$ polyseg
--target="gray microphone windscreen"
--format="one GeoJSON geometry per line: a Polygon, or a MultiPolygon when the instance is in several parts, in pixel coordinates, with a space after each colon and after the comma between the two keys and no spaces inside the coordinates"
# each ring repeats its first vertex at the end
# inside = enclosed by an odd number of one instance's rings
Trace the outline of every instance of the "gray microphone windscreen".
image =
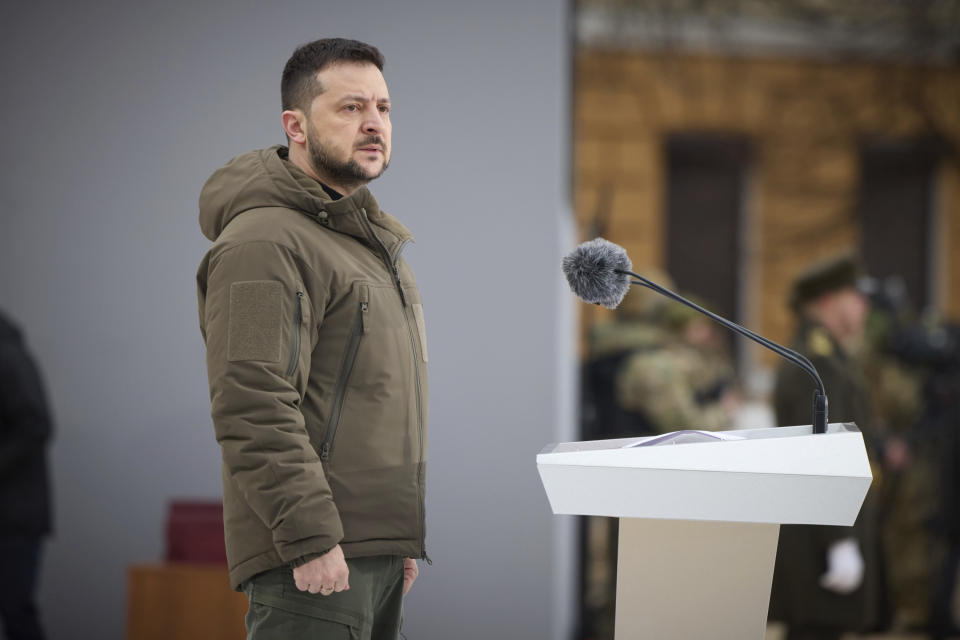
{"type": "Polygon", "coordinates": [[[631,270],[632,264],[624,248],[602,238],[597,238],[581,244],[563,259],[562,268],[571,289],[577,296],[589,303],[600,304],[611,309],[616,308],[622,301],[630,287],[630,276],[624,272],[631,270]]]}

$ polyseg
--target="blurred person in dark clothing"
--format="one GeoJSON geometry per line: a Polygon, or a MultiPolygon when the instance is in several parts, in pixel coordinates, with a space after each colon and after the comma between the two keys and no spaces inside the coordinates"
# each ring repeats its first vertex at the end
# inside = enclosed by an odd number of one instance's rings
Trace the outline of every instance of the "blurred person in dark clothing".
{"type": "Polygon", "coordinates": [[[878,499],[883,553],[889,593],[889,618],[895,631],[922,630],[928,626],[933,588],[933,558],[934,538],[929,526],[937,505],[936,469],[937,449],[935,441],[920,428],[925,404],[924,391],[925,373],[920,363],[910,361],[895,349],[903,328],[915,325],[916,318],[910,307],[902,278],[891,277],[883,281],[868,279],[862,288],[871,298],[871,310],[867,323],[867,346],[864,352],[864,362],[876,432],[881,435],[883,444],[882,475],[875,478],[874,485],[878,499]]]}
{"type": "Polygon", "coordinates": [[[43,538],[51,532],[50,496],[46,456],[46,447],[51,435],[52,425],[39,372],[23,341],[19,329],[0,312],[0,560],[0,617],[8,640],[40,639],[44,637],[35,600],[35,596],[43,538]]]}
{"type": "Polygon", "coordinates": [[[960,637],[960,628],[956,621],[955,608],[958,572],[960,568],[960,325],[938,327],[929,333],[936,348],[948,358],[948,363],[938,366],[931,376],[926,389],[927,408],[921,428],[932,441],[937,451],[938,499],[931,530],[935,540],[935,570],[931,611],[931,636],[933,640],[960,637]],[[949,336],[944,340],[950,345],[945,348],[936,334],[949,336]]]}
{"type": "MultiPolygon", "coordinates": [[[[789,525],[781,527],[772,592],[770,618],[788,623],[790,640],[836,640],[843,632],[876,627],[883,593],[880,568],[877,526],[871,491],[854,526],[850,528],[808,525],[789,525]]],[[[794,348],[809,358],[821,375],[829,400],[830,422],[856,422],[863,433],[871,463],[877,459],[871,429],[873,424],[863,374],[855,357],[862,345],[869,303],[856,287],[860,269],[852,256],[842,256],[813,266],[797,278],[792,287],[790,302],[799,324],[794,348]]],[[[774,400],[778,424],[784,426],[810,424],[812,413],[812,385],[806,373],[791,364],[784,364],[778,371],[774,400]]]]}
{"type": "Polygon", "coordinates": [[[891,340],[890,351],[899,358],[927,371],[923,391],[923,412],[912,441],[908,441],[911,453],[927,451],[934,469],[935,497],[928,531],[933,540],[932,581],[933,590],[930,615],[931,637],[935,640],[950,637],[960,637],[954,614],[954,606],[957,576],[960,565],[960,325],[937,322],[923,322],[900,328],[891,340]]]}
{"type": "Polygon", "coordinates": [[[874,309],[881,313],[871,313],[868,329],[884,368],[870,382],[881,415],[888,414],[902,424],[911,424],[909,430],[892,430],[884,445],[884,474],[879,484],[884,504],[884,529],[892,601],[899,629],[929,629],[931,640],[960,637],[954,617],[954,595],[960,558],[960,406],[960,326],[928,316],[921,318],[914,313],[902,278],[868,282],[874,309]]]}

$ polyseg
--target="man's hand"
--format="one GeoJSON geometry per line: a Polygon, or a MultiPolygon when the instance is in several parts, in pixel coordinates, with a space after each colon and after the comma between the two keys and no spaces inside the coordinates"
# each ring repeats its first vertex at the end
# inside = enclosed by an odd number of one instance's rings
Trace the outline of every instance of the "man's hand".
{"type": "Polygon", "coordinates": [[[405,596],[409,592],[419,573],[418,566],[416,560],[408,558],[404,558],[403,562],[404,570],[404,576],[403,595],[405,596]]]}
{"type": "Polygon", "coordinates": [[[325,596],[345,590],[349,590],[348,576],[349,572],[341,547],[338,545],[325,554],[293,569],[294,580],[298,589],[302,591],[308,591],[313,594],[319,593],[325,596]]]}

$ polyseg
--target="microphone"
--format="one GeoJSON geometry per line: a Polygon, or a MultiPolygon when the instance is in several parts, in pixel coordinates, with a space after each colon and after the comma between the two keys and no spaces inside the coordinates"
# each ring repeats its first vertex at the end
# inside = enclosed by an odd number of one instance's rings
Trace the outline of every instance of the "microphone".
{"type": "Polygon", "coordinates": [[[621,303],[631,285],[644,286],[703,314],[725,327],[756,342],[804,370],[813,380],[816,386],[813,405],[813,434],[825,434],[828,417],[828,402],[823,382],[813,364],[803,355],[770,340],[742,326],[705,309],[674,292],[631,271],[632,264],[623,248],[602,238],[597,238],[578,246],[562,260],[562,268],[572,292],[585,301],[614,309],[621,303]]]}
{"type": "Polygon", "coordinates": [[[570,287],[575,294],[586,302],[602,305],[610,309],[615,309],[622,301],[630,287],[630,271],[632,264],[625,250],[621,247],[602,238],[596,238],[577,247],[562,260],[562,268],[570,287]]]}

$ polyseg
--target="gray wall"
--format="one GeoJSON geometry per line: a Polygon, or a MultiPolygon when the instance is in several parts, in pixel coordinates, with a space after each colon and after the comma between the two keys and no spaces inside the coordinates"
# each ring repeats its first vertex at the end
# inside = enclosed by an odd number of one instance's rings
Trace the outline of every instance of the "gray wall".
{"type": "Polygon", "coordinates": [[[212,435],[194,288],[195,269],[208,244],[196,224],[196,198],[207,175],[233,155],[281,141],[278,88],[281,68],[294,46],[319,36],[344,35],[374,42],[388,55],[386,75],[394,103],[394,162],[388,174],[371,186],[382,204],[410,227],[419,241],[405,252],[419,276],[426,307],[431,356],[431,424],[428,484],[428,548],[433,561],[408,599],[406,631],[409,638],[564,638],[570,622],[573,554],[570,522],[551,516],[533,462],[543,444],[572,436],[572,306],[559,278],[559,257],[572,240],[567,200],[568,56],[565,2],[540,0],[368,2],[188,2],[4,2],[0,11],[0,67],[5,88],[0,113],[3,154],[0,191],[0,304],[21,321],[45,372],[59,428],[52,452],[58,529],[45,557],[41,601],[52,638],[123,636],[126,565],[161,558],[165,503],[173,496],[219,496],[219,454],[212,435]]]}

